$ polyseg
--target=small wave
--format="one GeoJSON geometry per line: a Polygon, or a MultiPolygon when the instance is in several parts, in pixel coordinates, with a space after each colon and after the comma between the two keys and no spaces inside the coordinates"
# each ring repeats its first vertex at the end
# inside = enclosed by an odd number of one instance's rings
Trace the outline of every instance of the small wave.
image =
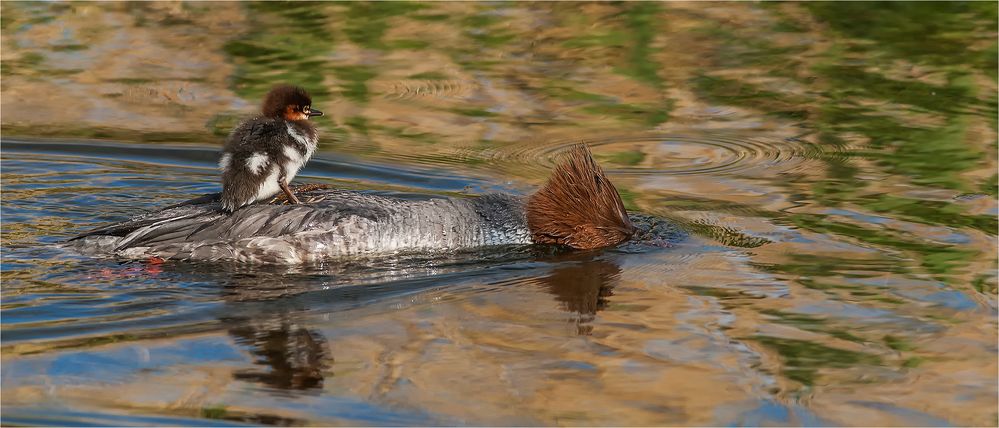
{"type": "Polygon", "coordinates": [[[479,87],[476,83],[463,80],[399,80],[401,81],[386,82],[375,84],[375,90],[388,99],[401,100],[419,98],[440,98],[461,99],[469,97],[479,87]]]}

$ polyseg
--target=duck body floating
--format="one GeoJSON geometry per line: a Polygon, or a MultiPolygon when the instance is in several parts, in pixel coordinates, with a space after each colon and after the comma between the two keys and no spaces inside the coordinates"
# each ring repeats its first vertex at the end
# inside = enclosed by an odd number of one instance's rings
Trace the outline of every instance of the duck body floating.
{"type": "Polygon", "coordinates": [[[226,192],[207,195],[90,231],[72,239],[68,244],[85,253],[134,259],[153,257],[169,260],[230,261],[249,263],[303,264],[361,255],[377,255],[408,252],[453,251],[500,245],[560,245],[578,249],[590,249],[613,246],[628,240],[636,231],[618,193],[584,145],[571,148],[565,161],[556,166],[549,181],[533,195],[527,197],[505,194],[491,194],[475,197],[414,200],[309,185],[298,188],[297,204],[279,204],[259,199],[230,211],[231,201],[244,199],[227,199],[226,192]]]}

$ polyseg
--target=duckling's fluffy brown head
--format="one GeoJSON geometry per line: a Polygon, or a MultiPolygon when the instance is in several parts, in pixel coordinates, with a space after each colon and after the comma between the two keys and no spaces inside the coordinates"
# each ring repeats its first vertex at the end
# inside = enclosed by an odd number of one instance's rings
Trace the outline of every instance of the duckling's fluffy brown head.
{"type": "Polygon", "coordinates": [[[283,118],[288,120],[297,121],[306,120],[312,116],[323,116],[322,112],[311,107],[312,100],[308,93],[301,87],[289,85],[278,85],[271,89],[265,97],[262,107],[262,114],[267,117],[276,118],[283,118]]]}

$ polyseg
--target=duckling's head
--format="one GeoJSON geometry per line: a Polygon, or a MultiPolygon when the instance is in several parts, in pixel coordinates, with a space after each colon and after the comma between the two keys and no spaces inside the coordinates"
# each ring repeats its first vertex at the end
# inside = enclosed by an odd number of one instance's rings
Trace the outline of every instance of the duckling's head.
{"type": "Polygon", "coordinates": [[[272,118],[282,118],[292,121],[303,121],[315,116],[322,116],[324,113],[311,107],[312,100],[306,91],[300,87],[288,85],[278,85],[271,89],[265,98],[262,107],[262,112],[264,116],[272,118]]]}

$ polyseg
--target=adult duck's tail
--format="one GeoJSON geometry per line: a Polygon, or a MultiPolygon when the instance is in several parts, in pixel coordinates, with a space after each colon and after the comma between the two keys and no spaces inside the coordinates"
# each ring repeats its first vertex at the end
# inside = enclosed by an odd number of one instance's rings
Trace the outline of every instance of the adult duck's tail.
{"type": "Polygon", "coordinates": [[[629,239],[635,231],[616,189],[593,158],[587,147],[580,144],[571,148],[568,159],[556,166],[551,177],[544,187],[531,196],[527,204],[527,221],[535,243],[566,245],[578,249],[591,249],[615,245],[629,239]]]}

